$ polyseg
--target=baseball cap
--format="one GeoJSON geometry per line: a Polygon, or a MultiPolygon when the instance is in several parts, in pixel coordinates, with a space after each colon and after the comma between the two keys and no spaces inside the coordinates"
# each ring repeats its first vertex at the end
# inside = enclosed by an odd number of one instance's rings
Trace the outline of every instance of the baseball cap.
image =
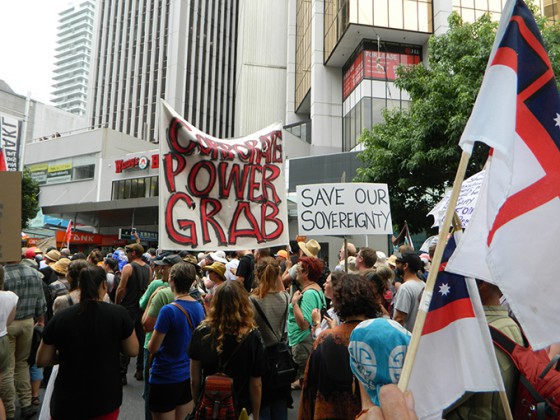
{"type": "Polygon", "coordinates": [[[351,333],[348,350],[350,355],[350,366],[353,373],[363,385],[373,403],[379,407],[379,392],[382,385],[398,383],[411,336],[410,332],[395,321],[383,318],[376,318],[361,322],[351,333]]]}
{"type": "Polygon", "coordinates": [[[31,259],[35,258],[36,254],[32,249],[27,249],[24,254],[25,258],[31,259]]]}
{"type": "Polygon", "coordinates": [[[172,255],[167,255],[161,259],[159,260],[154,260],[154,264],[157,265],[165,265],[172,266],[178,263],[183,262],[183,260],[179,255],[175,254],[170,254],[172,255]]]}
{"type": "Polygon", "coordinates": [[[137,243],[133,243],[131,244],[127,244],[125,248],[130,250],[134,250],[135,251],[137,255],[141,255],[144,253],[144,249],[143,246],[137,243]]]}
{"type": "Polygon", "coordinates": [[[420,270],[423,266],[424,265],[418,254],[411,252],[406,252],[396,259],[396,262],[405,264],[405,263],[409,265],[411,271],[416,271],[420,270]]]}
{"type": "Polygon", "coordinates": [[[275,256],[279,256],[285,258],[286,260],[288,259],[288,255],[287,251],[283,250],[279,250],[275,256]]]}

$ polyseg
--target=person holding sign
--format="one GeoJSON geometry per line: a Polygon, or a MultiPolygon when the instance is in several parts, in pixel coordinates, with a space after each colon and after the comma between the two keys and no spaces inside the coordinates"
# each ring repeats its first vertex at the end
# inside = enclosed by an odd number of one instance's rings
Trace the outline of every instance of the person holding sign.
{"type": "Polygon", "coordinates": [[[300,288],[293,294],[288,311],[288,320],[287,327],[289,343],[292,349],[294,359],[298,365],[297,379],[292,385],[292,389],[300,389],[305,367],[313,345],[313,337],[311,333],[312,319],[312,310],[326,308],[326,301],[322,290],[318,283],[323,273],[323,261],[317,258],[301,257],[298,261],[296,272],[296,282],[300,288]]]}

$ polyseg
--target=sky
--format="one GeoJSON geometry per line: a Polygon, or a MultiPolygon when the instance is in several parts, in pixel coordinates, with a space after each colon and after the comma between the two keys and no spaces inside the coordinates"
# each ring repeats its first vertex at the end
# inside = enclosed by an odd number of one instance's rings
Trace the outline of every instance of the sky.
{"type": "Polygon", "coordinates": [[[29,91],[31,94],[31,98],[44,103],[50,103],[53,81],[52,81],[57,27],[58,23],[58,14],[70,4],[70,0],[0,0],[0,80],[4,80],[12,89],[15,93],[26,96],[29,91]]]}

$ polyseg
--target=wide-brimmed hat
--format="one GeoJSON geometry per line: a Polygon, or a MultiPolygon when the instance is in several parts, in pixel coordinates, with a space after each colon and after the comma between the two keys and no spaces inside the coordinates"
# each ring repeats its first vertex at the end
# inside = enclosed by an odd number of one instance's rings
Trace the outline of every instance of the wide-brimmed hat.
{"type": "Polygon", "coordinates": [[[224,251],[217,251],[209,254],[210,258],[214,261],[220,262],[224,264],[225,264],[228,262],[226,258],[226,255],[224,251]]]}
{"type": "Polygon", "coordinates": [[[395,268],[396,267],[396,263],[397,259],[396,255],[392,254],[386,261],[387,265],[391,268],[395,268]]]}
{"type": "Polygon", "coordinates": [[[57,250],[56,249],[52,249],[45,255],[46,259],[50,261],[48,262],[54,262],[58,261],[61,257],[61,253],[57,250]]]}
{"type": "Polygon", "coordinates": [[[220,262],[215,261],[212,265],[203,267],[205,271],[211,271],[219,275],[224,282],[225,280],[225,274],[226,268],[224,264],[220,262]]]}
{"type": "Polygon", "coordinates": [[[196,257],[197,256],[195,256],[191,254],[188,254],[183,257],[183,261],[194,265],[198,265],[198,261],[196,257]]]}
{"type": "Polygon", "coordinates": [[[320,245],[316,240],[312,239],[306,243],[302,242],[298,242],[298,245],[300,249],[304,252],[304,254],[310,257],[316,258],[321,249],[320,245]]]}
{"type": "Polygon", "coordinates": [[[71,260],[67,258],[61,258],[53,264],[51,266],[53,270],[54,271],[59,274],[62,275],[66,276],[68,271],[68,267],[71,262],[71,260]]]}

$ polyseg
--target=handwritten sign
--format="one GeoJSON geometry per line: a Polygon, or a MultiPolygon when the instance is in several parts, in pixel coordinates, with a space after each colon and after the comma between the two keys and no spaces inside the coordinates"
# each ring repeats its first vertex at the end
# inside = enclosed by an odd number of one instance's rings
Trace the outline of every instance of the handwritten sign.
{"type": "MultiPolygon", "coordinates": [[[[485,172],[483,169],[482,171],[463,181],[455,210],[462,223],[462,227],[465,229],[468,225],[476,204],[479,192],[483,182],[485,172]]],[[[428,214],[428,216],[432,215],[434,217],[435,221],[432,227],[440,226],[443,222],[447,210],[451,192],[448,192],[444,197],[428,214]]]]}
{"type": "Polygon", "coordinates": [[[283,143],[281,124],[276,124],[247,137],[228,140],[217,139],[199,130],[184,120],[162,100],[160,132],[160,151],[161,155],[159,185],[160,220],[159,225],[159,246],[163,249],[211,249],[234,250],[283,245],[289,242],[283,143]]]}
{"type": "Polygon", "coordinates": [[[392,234],[392,226],[387,184],[358,183],[343,183],[339,184],[320,184],[297,186],[299,235],[309,235],[392,234]]]}
{"type": "Polygon", "coordinates": [[[0,262],[20,261],[21,257],[21,192],[22,176],[21,172],[13,172],[2,171],[0,174],[0,262]]]}

